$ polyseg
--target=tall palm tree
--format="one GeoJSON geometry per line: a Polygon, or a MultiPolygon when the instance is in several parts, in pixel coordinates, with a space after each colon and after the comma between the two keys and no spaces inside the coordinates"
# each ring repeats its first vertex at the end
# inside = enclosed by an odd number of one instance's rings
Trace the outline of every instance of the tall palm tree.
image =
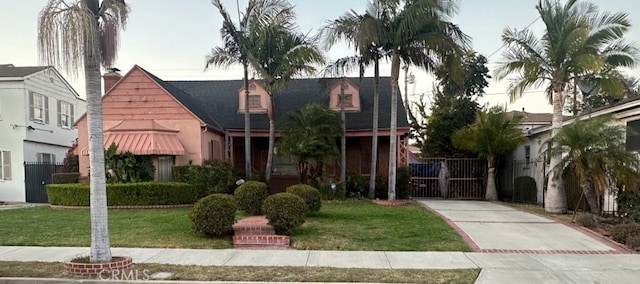
{"type": "Polygon", "coordinates": [[[492,108],[478,112],[474,123],[457,131],[452,138],[453,145],[458,148],[476,153],[482,158],[487,159],[488,170],[487,174],[486,197],[487,200],[498,200],[495,180],[496,168],[496,159],[498,155],[505,154],[514,150],[526,141],[519,126],[523,119],[522,115],[509,117],[502,107],[492,107],[492,108]]]}
{"type": "Polygon", "coordinates": [[[315,104],[310,104],[305,106],[301,109],[288,115],[287,119],[282,129],[284,133],[278,143],[278,149],[285,155],[289,157],[297,163],[297,167],[300,183],[317,185],[318,172],[322,165],[334,159],[337,155],[337,148],[334,140],[341,134],[341,120],[337,113],[326,106],[315,104]]]}
{"type": "Polygon", "coordinates": [[[372,135],[372,144],[370,168],[369,190],[368,197],[372,199],[375,197],[375,183],[377,172],[379,113],[379,66],[380,60],[383,56],[383,52],[380,47],[377,31],[383,29],[382,12],[380,3],[369,2],[366,13],[361,15],[352,10],[339,18],[330,22],[321,31],[321,36],[327,47],[331,47],[339,41],[344,41],[350,45],[354,45],[358,55],[339,59],[325,69],[329,71],[328,73],[334,75],[339,74],[344,74],[348,71],[358,68],[360,72],[360,79],[364,76],[364,69],[372,63],[374,66],[374,81],[372,135]]]}
{"type": "Polygon", "coordinates": [[[125,27],[130,9],[124,0],[80,0],[71,2],[63,0],[49,0],[39,15],[38,32],[38,51],[43,61],[50,65],[56,66],[72,74],[77,75],[81,65],[84,69],[87,104],[86,109],[88,124],[90,172],[91,245],[90,262],[111,262],[110,240],[109,242],[104,157],[102,106],[101,77],[100,67],[111,68],[117,56],[119,33],[125,27]]]}
{"type": "Polygon", "coordinates": [[[275,138],[276,99],[277,93],[286,88],[291,82],[295,78],[302,75],[312,75],[317,72],[315,66],[324,64],[324,57],[313,39],[294,31],[295,25],[293,15],[287,19],[282,19],[282,21],[268,26],[264,31],[264,35],[257,43],[258,48],[255,56],[251,58],[251,62],[259,75],[264,81],[265,88],[270,97],[271,108],[268,114],[269,120],[269,138],[267,162],[265,173],[265,178],[266,182],[270,182],[273,161],[275,138]]]}
{"type": "Polygon", "coordinates": [[[250,178],[252,170],[250,120],[249,103],[249,79],[248,75],[249,69],[256,69],[255,60],[252,61],[253,54],[257,52],[260,46],[256,44],[264,34],[266,27],[273,24],[282,24],[287,22],[293,14],[293,7],[285,0],[250,0],[243,14],[239,15],[240,19],[236,26],[231,17],[222,4],[220,0],[212,0],[212,4],[217,8],[223,19],[223,24],[220,31],[223,42],[222,47],[214,47],[205,58],[206,62],[205,68],[214,67],[228,67],[234,64],[240,64],[243,66],[245,95],[244,100],[244,111],[245,161],[245,176],[250,178]]]}
{"type": "Polygon", "coordinates": [[[449,18],[457,11],[458,6],[457,1],[444,1],[422,0],[405,1],[391,0],[375,0],[373,4],[381,9],[382,29],[377,30],[380,45],[387,52],[391,62],[391,106],[389,170],[388,179],[388,200],[395,200],[396,196],[395,188],[397,159],[397,104],[399,88],[398,83],[401,63],[407,66],[411,64],[424,68],[428,71],[433,71],[442,59],[453,54],[460,55],[469,47],[469,37],[462,32],[459,27],[450,22],[449,18]]]}
{"type": "MultiPolygon", "coordinates": [[[[628,30],[630,23],[625,13],[600,13],[595,5],[577,0],[568,0],[563,5],[560,1],[540,0],[536,8],[545,26],[545,32],[539,39],[530,29],[520,31],[508,28],[503,32],[502,39],[506,47],[503,61],[498,68],[496,74],[498,79],[503,79],[513,74],[517,75],[508,87],[511,100],[521,97],[528,88],[546,86],[553,105],[552,132],[553,137],[561,130],[563,118],[562,113],[567,94],[568,83],[575,80],[586,81],[605,87],[624,83],[619,76],[609,76],[617,72],[610,72],[619,67],[630,67],[636,64],[637,48],[622,38],[628,30]]],[[[560,173],[553,170],[549,172],[547,193],[545,199],[545,211],[557,213],[565,212],[567,208],[566,194],[561,185],[560,173]]],[[[562,159],[560,155],[551,156],[550,168],[555,169],[562,159]]]]}
{"type": "Polygon", "coordinates": [[[605,116],[592,118],[587,120],[578,120],[574,123],[562,128],[553,139],[554,145],[550,148],[545,150],[546,154],[562,156],[560,163],[556,165],[556,171],[561,172],[565,169],[569,169],[577,179],[591,210],[592,214],[599,214],[601,208],[597,198],[608,188],[615,186],[623,186],[628,189],[636,188],[640,180],[640,166],[638,158],[634,153],[626,151],[625,143],[626,131],[624,126],[617,125],[613,119],[605,116]]]}

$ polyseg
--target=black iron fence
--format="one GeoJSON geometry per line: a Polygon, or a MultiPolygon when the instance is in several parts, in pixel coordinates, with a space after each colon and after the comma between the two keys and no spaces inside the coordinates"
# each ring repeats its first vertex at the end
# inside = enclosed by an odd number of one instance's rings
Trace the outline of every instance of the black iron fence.
{"type": "Polygon", "coordinates": [[[533,161],[504,159],[499,162],[499,166],[497,170],[497,176],[498,198],[501,200],[528,203],[542,203],[538,199],[538,187],[540,186],[536,181],[535,177],[538,170],[541,174],[544,170],[540,166],[541,163],[537,163],[533,161]]]}
{"type": "Polygon", "coordinates": [[[420,160],[418,163],[413,163],[409,164],[411,175],[411,197],[435,197],[455,199],[484,199],[487,167],[486,160],[482,159],[452,158],[429,158],[420,160]]]}
{"type": "Polygon", "coordinates": [[[46,185],[51,183],[53,174],[59,172],[63,167],[63,163],[54,163],[24,162],[25,178],[25,188],[26,202],[31,203],[48,203],[48,200],[46,192],[46,185]]]}

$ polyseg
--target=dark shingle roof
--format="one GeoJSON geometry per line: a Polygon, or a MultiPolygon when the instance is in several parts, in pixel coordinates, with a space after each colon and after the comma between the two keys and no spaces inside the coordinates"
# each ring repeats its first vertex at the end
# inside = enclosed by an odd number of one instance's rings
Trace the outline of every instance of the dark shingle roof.
{"type": "MultiPolygon", "coordinates": [[[[244,114],[238,112],[238,93],[243,83],[241,79],[231,81],[168,81],[164,83],[177,87],[191,96],[182,98],[188,100],[195,100],[190,104],[183,102],[187,108],[194,104],[203,106],[207,113],[227,129],[244,129],[244,114]]],[[[325,79],[298,79],[293,81],[287,89],[276,95],[276,125],[282,125],[286,118],[288,113],[301,109],[304,105],[313,102],[324,105],[329,105],[329,86],[336,82],[325,79]]],[[[373,105],[373,78],[365,78],[361,81],[357,78],[349,78],[353,84],[359,87],[361,108],[361,112],[346,112],[346,129],[372,129],[373,105]]],[[[390,117],[391,89],[390,78],[384,76],[380,81],[379,128],[390,128],[390,117]]],[[[267,114],[251,114],[251,128],[257,130],[268,130],[268,119],[267,114]]],[[[398,93],[398,127],[409,127],[406,115],[399,92],[398,93]]]]}
{"type": "Polygon", "coordinates": [[[140,69],[146,73],[163,88],[173,96],[181,103],[203,121],[209,125],[222,131],[224,129],[212,115],[205,109],[200,101],[171,84],[162,80],[156,76],[142,68],[138,66],[140,69]]]}
{"type": "Polygon", "coordinates": [[[0,65],[0,77],[24,77],[37,72],[50,68],[49,66],[43,66],[21,67],[13,67],[13,66],[9,64],[7,65],[0,65]]]}

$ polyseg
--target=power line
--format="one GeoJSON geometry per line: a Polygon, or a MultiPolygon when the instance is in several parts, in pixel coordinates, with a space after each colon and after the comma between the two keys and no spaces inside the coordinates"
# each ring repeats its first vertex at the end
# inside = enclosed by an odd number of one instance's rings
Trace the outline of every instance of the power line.
{"type": "MultiPolygon", "coordinates": [[[[498,52],[504,48],[504,44],[502,44],[502,45],[488,56],[487,55],[487,59],[491,58],[493,56],[498,53],[498,52]]],[[[525,30],[527,29],[537,22],[540,18],[539,16],[537,17],[522,30],[525,30]]]]}

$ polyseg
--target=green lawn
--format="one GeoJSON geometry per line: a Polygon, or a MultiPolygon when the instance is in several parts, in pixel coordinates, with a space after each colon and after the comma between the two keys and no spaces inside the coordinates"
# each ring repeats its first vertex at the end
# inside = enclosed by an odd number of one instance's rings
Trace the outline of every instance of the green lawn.
{"type": "MultiPolygon", "coordinates": [[[[368,201],[355,201],[338,204],[325,204],[317,215],[309,217],[304,225],[295,231],[292,237],[292,246],[297,249],[332,250],[390,250],[413,251],[471,251],[459,236],[441,219],[417,204],[393,208],[376,205],[368,201]]],[[[232,248],[231,238],[206,238],[192,232],[188,216],[190,208],[174,209],[122,210],[109,210],[109,224],[111,244],[115,247],[204,248],[232,248]]],[[[31,246],[90,246],[90,218],[88,210],[59,210],[46,207],[30,208],[0,211],[0,245],[31,246]]]]}
{"type": "Polygon", "coordinates": [[[317,215],[307,219],[304,225],[295,231],[292,237],[292,247],[299,249],[324,250],[373,250],[396,251],[471,251],[468,246],[457,233],[440,218],[421,206],[415,203],[402,207],[387,207],[374,204],[370,201],[359,201],[339,204],[324,204],[321,210],[317,215]]]}

